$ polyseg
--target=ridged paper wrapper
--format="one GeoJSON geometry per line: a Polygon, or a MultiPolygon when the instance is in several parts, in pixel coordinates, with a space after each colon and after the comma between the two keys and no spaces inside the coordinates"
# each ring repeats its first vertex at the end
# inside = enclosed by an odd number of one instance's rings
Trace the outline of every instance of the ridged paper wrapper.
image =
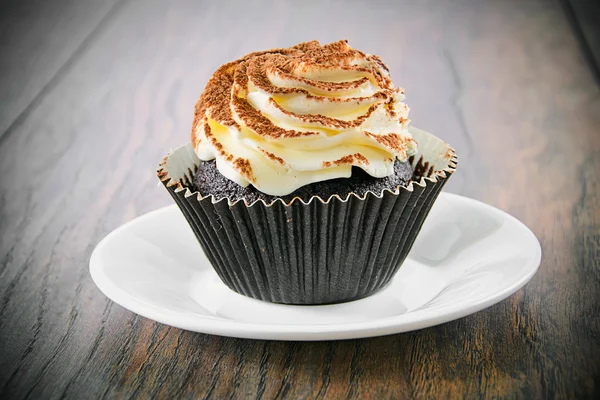
{"type": "Polygon", "coordinates": [[[262,199],[248,205],[244,200],[217,199],[209,194],[201,194],[192,188],[199,161],[190,142],[165,156],[158,169],[158,176],[181,210],[217,274],[228,287],[241,294],[269,302],[289,304],[324,304],[344,302],[359,299],[375,293],[389,283],[406,258],[435,200],[457,165],[456,153],[448,144],[431,134],[415,128],[409,130],[418,144],[418,153],[409,159],[415,170],[413,179],[408,185],[391,190],[385,189],[379,193],[369,192],[362,196],[351,193],[342,197],[335,195],[327,199],[314,196],[306,202],[297,197],[285,204],[281,198],[266,204],[262,199]]]}

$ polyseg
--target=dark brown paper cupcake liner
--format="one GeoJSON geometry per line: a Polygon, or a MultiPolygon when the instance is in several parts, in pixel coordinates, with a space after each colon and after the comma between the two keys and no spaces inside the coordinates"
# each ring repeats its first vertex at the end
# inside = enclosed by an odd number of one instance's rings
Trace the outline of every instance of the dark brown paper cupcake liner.
{"type": "Polygon", "coordinates": [[[353,193],[344,198],[333,196],[326,200],[314,195],[307,203],[296,197],[287,204],[278,199],[268,204],[261,200],[248,205],[243,201],[232,202],[227,199],[216,199],[211,195],[204,196],[191,190],[194,174],[199,161],[190,143],[181,147],[165,157],[158,168],[158,176],[182,211],[209,260],[224,283],[233,290],[243,295],[270,302],[290,304],[328,304],[360,299],[376,292],[388,283],[400,267],[408,254],[426,217],[443,186],[456,167],[457,159],[454,150],[441,140],[430,134],[412,127],[411,134],[419,144],[419,153],[410,159],[415,170],[415,179],[408,186],[376,193],[368,192],[362,198],[353,193]]]}

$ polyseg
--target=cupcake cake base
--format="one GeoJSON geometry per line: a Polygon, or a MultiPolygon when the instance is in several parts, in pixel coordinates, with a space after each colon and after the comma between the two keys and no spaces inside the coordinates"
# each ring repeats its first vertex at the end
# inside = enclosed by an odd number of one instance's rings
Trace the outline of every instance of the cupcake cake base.
{"type": "Polygon", "coordinates": [[[348,178],[341,178],[313,183],[302,187],[286,196],[273,196],[261,192],[252,186],[243,187],[226,178],[218,171],[215,161],[204,161],[200,160],[194,178],[194,185],[189,189],[204,193],[210,193],[216,199],[226,198],[230,201],[244,200],[248,205],[258,200],[270,203],[277,199],[281,199],[287,203],[298,197],[307,203],[314,195],[326,200],[334,195],[344,198],[353,193],[359,196],[363,196],[368,192],[379,193],[386,189],[393,191],[402,186],[407,186],[413,176],[413,166],[408,162],[396,161],[394,165],[394,174],[384,178],[374,178],[358,167],[352,168],[352,176],[348,178]]]}

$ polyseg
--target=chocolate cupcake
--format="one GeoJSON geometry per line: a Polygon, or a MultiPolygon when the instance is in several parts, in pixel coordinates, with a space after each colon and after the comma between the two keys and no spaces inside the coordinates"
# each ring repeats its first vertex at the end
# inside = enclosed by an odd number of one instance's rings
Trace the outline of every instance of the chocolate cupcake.
{"type": "Polygon", "coordinates": [[[408,127],[408,107],[403,103],[404,91],[392,85],[387,68],[379,58],[353,49],[344,40],[323,46],[314,41],[287,48],[254,53],[220,67],[210,79],[196,107],[191,142],[168,155],[159,166],[158,174],[187,219],[205,253],[223,282],[238,293],[266,301],[289,304],[324,304],[355,300],[372,294],[387,284],[404,261],[433,202],[456,166],[455,152],[443,141],[423,131],[408,127]]]}
{"type": "Polygon", "coordinates": [[[323,199],[327,199],[334,195],[345,197],[351,193],[362,196],[368,192],[380,193],[383,189],[394,190],[398,187],[408,185],[412,178],[414,170],[409,162],[395,161],[393,174],[383,178],[375,178],[369,175],[360,168],[353,166],[350,178],[340,178],[314,183],[298,188],[288,195],[280,196],[274,196],[262,192],[251,185],[243,187],[224,177],[219,171],[214,160],[210,161],[200,161],[195,175],[193,189],[201,193],[211,193],[214,198],[218,200],[224,198],[234,201],[241,200],[252,205],[258,199],[270,204],[277,199],[281,199],[286,203],[296,198],[308,202],[312,196],[317,196],[323,199]]]}

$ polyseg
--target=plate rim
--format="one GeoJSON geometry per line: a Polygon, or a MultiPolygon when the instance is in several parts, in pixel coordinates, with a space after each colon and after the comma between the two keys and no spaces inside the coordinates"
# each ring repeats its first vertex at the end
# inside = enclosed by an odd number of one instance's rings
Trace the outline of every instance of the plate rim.
{"type": "Polygon", "coordinates": [[[462,201],[496,214],[517,224],[532,240],[532,258],[520,269],[526,272],[522,277],[492,295],[469,304],[454,305],[455,310],[435,309],[426,310],[365,321],[330,324],[270,324],[245,321],[239,321],[201,315],[184,315],[170,311],[165,312],[158,306],[144,303],[135,296],[125,292],[103,273],[102,262],[99,258],[105,246],[115,236],[132,225],[142,223],[160,213],[166,213],[177,207],[173,204],[151,211],[126,222],[109,233],[95,247],[90,258],[89,268],[92,279],[100,291],[112,301],[134,313],[161,323],[178,328],[202,333],[241,338],[276,340],[340,340],[380,336],[417,330],[441,324],[464,317],[489,307],[509,297],[528,283],[539,269],[542,255],[541,246],[535,234],[523,223],[511,215],[495,207],[480,201],[456,194],[441,192],[439,200],[446,198],[462,201]]]}

